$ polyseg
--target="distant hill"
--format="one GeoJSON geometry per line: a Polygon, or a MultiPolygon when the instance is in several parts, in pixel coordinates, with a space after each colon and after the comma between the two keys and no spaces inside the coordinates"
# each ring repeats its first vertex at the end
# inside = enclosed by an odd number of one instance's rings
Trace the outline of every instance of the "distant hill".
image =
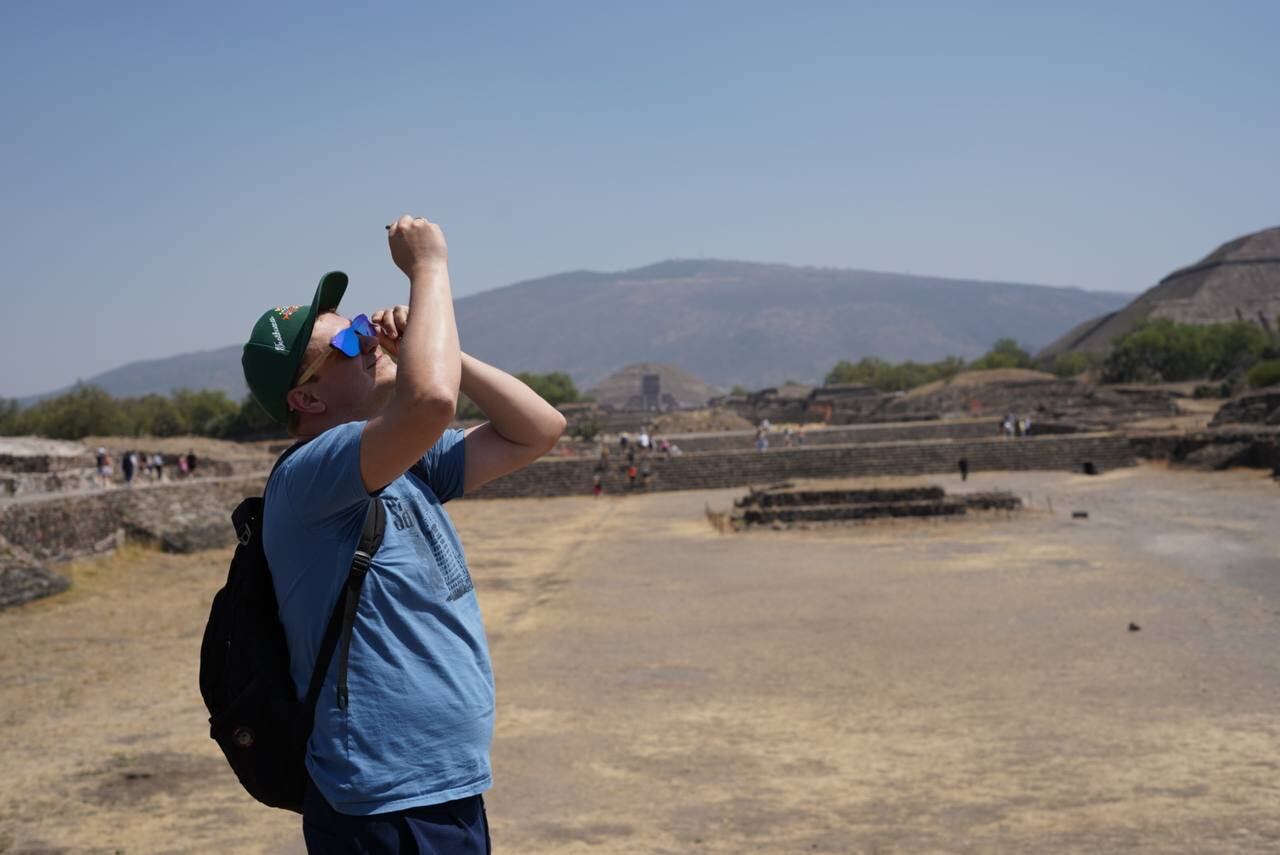
{"type": "Polygon", "coordinates": [[[1093,318],[1078,325],[1037,354],[1036,360],[1048,360],[1067,351],[1102,353],[1110,347],[1112,341],[1128,332],[1140,321],[1147,318],[1167,318],[1184,323],[1203,324],[1244,320],[1273,328],[1280,323],[1280,227],[1274,227],[1237,238],[1225,243],[1195,264],[1173,271],[1122,309],[1093,318]]]}
{"type": "Polygon", "coordinates": [[[566,370],[583,387],[591,386],[622,366],[640,361],[676,364],[712,385],[757,388],[791,379],[815,383],[839,360],[873,355],[892,360],[935,360],[950,354],[976,358],[999,337],[1010,336],[1035,349],[1085,318],[1120,308],[1128,296],[1067,288],[959,280],[898,274],[708,260],[667,262],[620,273],[573,272],[525,282],[458,300],[457,317],[464,348],[505,368],[535,371],[566,370]]]}
{"type": "MultiPolygon", "coordinates": [[[[1128,299],[1127,295],[1064,288],[862,271],[711,260],[670,261],[620,273],[571,272],[523,282],[459,299],[455,306],[463,348],[479,357],[512,371],[568,371],[580,388],[589,388],[624,366],[645,361],[675,364],[714,386],[757,388],[790,380],[818,382],[837,361],[874,355],[891,360],[934,360],[952,354],[971,358],[983,354],[998,337],[1012,337],[1030,348],[1038,348],[1085,319],[1118,310],[1128,299]]],[[[246,393],[239,367],[240,346],[132,363],[85,380],[119,396],[166,392],[178,387],[223,389],[237,399],[246,393]]]]}
{"type": "MultiPolygon", "coordinates": [[[[187,353],[168,357],[132,362],[88,378],[82,382],[100,387],[115,397],[135,397],[154,393],[167,394],[177,389],[219,389],[225,391],[234,400],[239,400],[248,394],[240,364],[241,344],[228,347],[187,353]]],[[[18,400],[24,405],[67,391],[70,386],[18,400]]]]}

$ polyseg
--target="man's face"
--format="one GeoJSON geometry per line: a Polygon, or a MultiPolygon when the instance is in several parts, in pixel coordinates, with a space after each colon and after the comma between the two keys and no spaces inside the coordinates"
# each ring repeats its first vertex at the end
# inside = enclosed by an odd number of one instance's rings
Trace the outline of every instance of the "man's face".
{"type": "Polygon", "coordinates": [[[335,335],[350,326],[349,320],[335,313],[325,313],[317,317],[303,365],[307,366],[323,356],[324,360],[308,385],[308,391],[326,403],[328,411],[338,414],[344,422],[375,416],[389,399],[389,392],[394,389],[395,369],[391,361],[379,350],[375,337],[361,337],[361,352],[352,358],[339,352],[325,353],[333,350],[329,343],[335,335]]]}

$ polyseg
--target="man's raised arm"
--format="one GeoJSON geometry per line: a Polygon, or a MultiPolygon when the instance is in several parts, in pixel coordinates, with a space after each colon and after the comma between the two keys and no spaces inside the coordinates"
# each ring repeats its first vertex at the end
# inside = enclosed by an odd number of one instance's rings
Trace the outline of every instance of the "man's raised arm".
{"type": "Polygon", "coordinates": [[[554,447],[566,425],[564,416],[519,379],[463,352],[461,356],[461,392],[471,399],[487,418],[487,422],[466,432],[464,493],[468,493],[501,476],[528,465],[554,447]]]}
{"type": "Polygon", "coordinates": [[[441,228],[425,219],[405,216],[390,227],[388,237],[391,253],[396,264],[410,279],[410,302],[404,314],[404,326],[399,335],[395,394],[383,412],[368,421],[360,443],[360,468],[365,487],[371,492],[382,488],[405,472],[438,440],[454,417],[461,374],[460,356],[447,263],[447,247],[441,228]]]}

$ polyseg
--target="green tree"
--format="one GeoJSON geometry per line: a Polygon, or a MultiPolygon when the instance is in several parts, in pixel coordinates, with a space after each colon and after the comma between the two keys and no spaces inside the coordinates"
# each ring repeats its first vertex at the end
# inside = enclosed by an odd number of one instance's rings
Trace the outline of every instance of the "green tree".
{"type": "Polygon", "coordinates": [[[18,404],[16,400],[0,399],[0,435],[16,435],[16,427],[19,410],[18,404]]]}
{"type": "Polygon", "coordinates": [[[181,388],[174,393],[173,400],[181,420],[187,424],[191,433],[206,436],[220,436],[239,411],[239,406],[234,402],[221,390],[204,390],[194,391],[181,388]]]}
{"type": "Polygon", "coordinates": [[[1268,348],[1270,337],[1262,328],[1252,323],[1238,321],[1230,323],[1201,326],[1205,352],[1209,362],[1207,375],[1215,380],[1243,373],[1261,357],[1268,348]]]}
{"type": "Polygon", "coordinates": [[[1223,324],[1196,325],[1179,323],[1167,318],[1142,320],[1133,330],[1116,340],[1104,364],[1103,379],[1107,382],[1175,382],[1202,378],[1217,379],[1238,376],[1267,352],[1271,340],[1266,331],[1250,323],[1239,321],[1223,324]]]}
{"type": "Polygon", "coordinates": [[[273,438],[288,436],[286,428],[268,415],[251,395],[244,398],[234,416],[219,426],[220,436],[230,439],[243,440],[273,438]]]}
{"type": "Polygon", "coordinates": [[[81,384],[64,394],[43,400],[17,413],[14,422],[15,433],[32,434],[61,439],[79,439],[91,435],[120,435],[127,432],[128,423],[119,404],[103,390],[95,386],[81,384]]]}
{"type": "Polygon", "coordinates": [[[855,363],[842,359],[829,371],[824,380],[825,385],[848,384],[864,384],[886,393],[913,388],[937,380],[949,379],[964,370],[965,366],[963,359],[952,355],[940,361],[932,363],[919,363],[912,361],[900,363],[890,363],[877,357],[865,357],[855,363]]]}
{"type": "Polygon", "coordinates": [[[156,394],[137,397],[118,402],[127,425],[124,432],[135,435],[166,436],[175,436],[191,433],[191,427],[183,417],[172,398],[156,394]]]}
{"type": "Polygon", "coordinates": [[[565,403],[575,402],[579,400],[579,394],[570,376],[563,372],[552,372],[543,374],[523,372],[516,375],[518,379],[525,383],[549,403],[554,406],[565,403]]]}
{"type": "Polygon", "coordinates": [[[1019,368],[1030,368],[1032,364],[1031,355],[1012,338],[1001,338],[994,343],[990,351],[969,366],[970,370],[981,370],[1019,368]]]}

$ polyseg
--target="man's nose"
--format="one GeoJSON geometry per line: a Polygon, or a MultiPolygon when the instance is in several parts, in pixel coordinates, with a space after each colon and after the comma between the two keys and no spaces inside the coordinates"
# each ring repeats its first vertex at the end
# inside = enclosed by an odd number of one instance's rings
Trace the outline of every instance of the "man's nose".
{"type": "Polygon", "coordinates": [[[378,341],[376,336],[367,336],[359,335],[361,353],[367,354],[375,349],[378,345],[378,341]]]}

